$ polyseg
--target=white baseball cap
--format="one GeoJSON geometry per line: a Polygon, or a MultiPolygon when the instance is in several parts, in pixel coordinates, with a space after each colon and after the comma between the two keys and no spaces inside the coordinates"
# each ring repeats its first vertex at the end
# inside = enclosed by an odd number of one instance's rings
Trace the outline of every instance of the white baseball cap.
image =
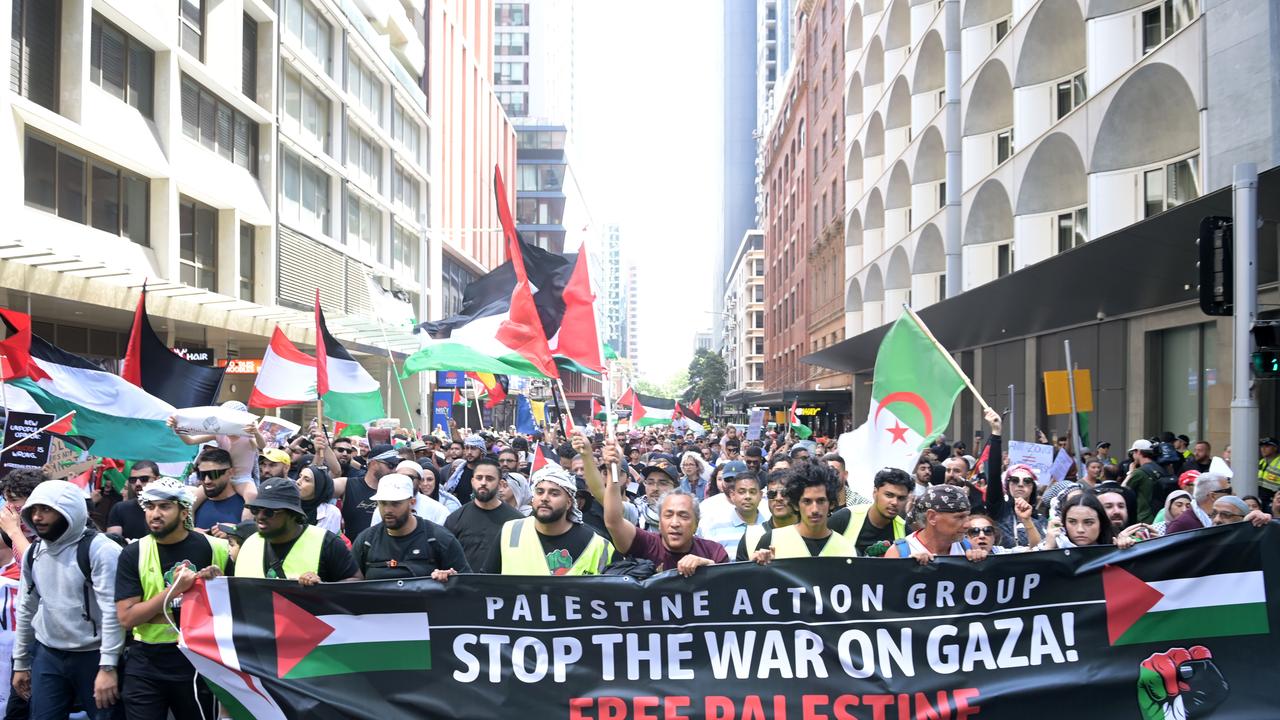
{"type": "Polygon", "coordinates": [[[393,473],[383,476],[379,481],[377,492],[370,499],[376,502],[381,501],[396,502],[415,498],[416,492],[413,479],[401,474],[393,473]]]}
{"type": "Polygon", "coordinates": [[[1136,450],[1143,450],[1145,451],[1152,450],[1152,444],[1149,440],[1143,439],[1137,439],[1129,449],[1129,453],[1136,450]]]}

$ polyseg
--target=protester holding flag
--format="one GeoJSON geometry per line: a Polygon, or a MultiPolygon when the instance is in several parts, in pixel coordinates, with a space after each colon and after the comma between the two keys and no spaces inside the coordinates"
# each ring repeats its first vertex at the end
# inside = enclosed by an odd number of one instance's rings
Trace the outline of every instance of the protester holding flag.
{"type": "Polygon", "coordinates": [[[226,572],[229,566],[229,546],[225,540],[194,532],[195,523],[192,512],[193,497],[190,488],[164,477],[145,488],[139,500],[148,518],[149,534],[136,543],[128,544],[120,553],[115,580],[115,609],[121,626],[132,633],[134,642],[130,647],[124,675],[123,698],[127,720],[162,720],[171,712],[175,718],[210,718],[214,705],[212,695],[203,684],[193,685],[195,670],[177,647],[178,634],[165,614],[170,609],[176,623],[182,594],[190,590],[197,578],[210,579],[226,572]]]}
{"type": "Polygon", "coordinates": [[[262,484],[259,495],[246,506],[257,524],[258,532],[244,541],[238,554],[234,572],[235,577],[295,579],[304,586],[359,579],[359,574],[346,545],[338,536],[322,528],[308,524],[297,486],[293,481],[283,478],[272,478],[262,484]]]}

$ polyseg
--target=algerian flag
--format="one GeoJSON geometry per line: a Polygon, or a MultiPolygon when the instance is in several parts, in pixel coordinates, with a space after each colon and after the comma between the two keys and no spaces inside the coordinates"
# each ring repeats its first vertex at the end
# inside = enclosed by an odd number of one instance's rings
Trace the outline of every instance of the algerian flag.
{"type": "Polygon", "coordinates": [[[325,413],[328,417],[351,424],[368,422],[385,416],[379,384],[328,331],[320,305],[319,293],[317,289],[315,310],[317,354],[316,361],[316,388],[325,405],[325,413]]]}
{"type": "Polygon", "coordinates": [[[1120,567],[1109,565],[1103,568],[1103,587],[1106,600],[1108,637],[1112,646],[1153,643],[1164,643],[1203,638],[1265,634],[1269,632],[1264,573],[1260,570],[1224,573],[1204,576],[1145,581],[1120,567]]]}
{"type": "Polygon", "coordinates": [[[812,429],[800,421],[797,411],[798,407],[798,400],[793,400],[793,404],[789,411],[788,418],[788,422],[792,430],[802,439],[808,439],[812,434],[812,429]]]}
{"type": "Polygon", "coordinates": [[[882,468],[890,467],[912,472],[921,452],[945,429],[950,419],[956,398],[965,386],[965,378],[909,311],[895,321],[883,340],[875,363],[869,415],[867,421],[854,431],[841,435],[838,442],[839,454],[850,462],[849,473],[851,488],[867,498],[873,496],[873,476],[882,468]]]}
{"type": "Polygon", "coordinates": [[[288,680],[353,673],[430,670],[432,666],[427,612],[388,612],[357,615],[341,614],[314,615],[277,593],[272,593],[276,637],[278,677],[288,680]]]}

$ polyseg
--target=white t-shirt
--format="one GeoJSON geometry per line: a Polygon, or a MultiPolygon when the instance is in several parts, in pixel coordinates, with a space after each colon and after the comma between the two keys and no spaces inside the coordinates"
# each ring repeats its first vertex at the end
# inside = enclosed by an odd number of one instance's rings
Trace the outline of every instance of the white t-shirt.
{"type": "MultiPolygon", "coordinates": [[[[908,546],[911,554],[922,552],[931,552],[918,538],[919,530],[906,536],[904,539],[908,546]]],[[[953,556],[957,555],[962,556],[966,553],[966,549],[964,545],[960,540],[952,543],[950,550],[948,554],[953,556]]]]}

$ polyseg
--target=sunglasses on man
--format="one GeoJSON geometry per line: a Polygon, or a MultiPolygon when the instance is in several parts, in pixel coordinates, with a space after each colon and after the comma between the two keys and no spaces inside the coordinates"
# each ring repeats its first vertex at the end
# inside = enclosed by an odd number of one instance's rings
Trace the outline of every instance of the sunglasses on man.
{"type": "Polygon", "coordinates": [[[131,476],[128,478],[128,482],[133,483],[144,483],[149,482],[154,479],[154,478],[149,475],[140,475],[136,476],[131,476]]]}
{"type": "Polygon", "coordinates": [[[219,468],[221,469],[199,470],[197,471],[197,475],[200,480],[213,479],[219,479],[231,468],[219,468]]]}
{"type": "Polygon", "coordinates": [[[256,518],[260,517],[264,519],[272,519],[277,513],[283,511],[273,508],[249,507],[248,509],[253,517],[256,518]]]}

